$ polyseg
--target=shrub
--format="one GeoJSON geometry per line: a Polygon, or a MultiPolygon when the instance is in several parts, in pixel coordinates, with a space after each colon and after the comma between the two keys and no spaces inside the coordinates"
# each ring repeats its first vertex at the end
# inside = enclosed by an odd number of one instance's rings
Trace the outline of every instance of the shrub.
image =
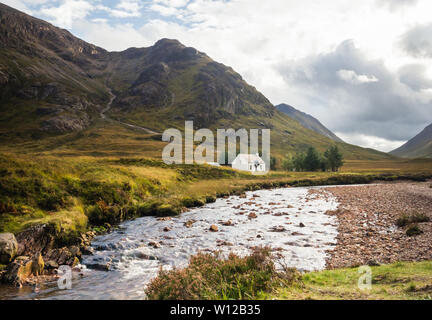
{"type": "Polygon", "coordinates": [[[429,222],[430,220],[430,218],[424,214],[420,213],[414,213],[416,214],[407,215],[409,214],[404,214],[399,217],[396,222],[396,225],[399,227],[404,227],[413,223],[418,223],[429,222]]]}
{"type": "Polygon", "coordinates": [[[121,222],[125,219],[126,215],[125,214],[126,210],[117,205],[110,206],[106,204],[103,200],[99,200],[95,206],[90,206],[87,210],[87,214],[89,221],[92,225],[102,225],[107,222],[112,224],[121,222]]]}
{"type": "Polygon", "coordinates": [[[255,299],[261,297],[266,293],[270,293],[283,283],[288,284],[300,279],[299,274],[296,270],[290,269],[291,276],[281,275],[276,269],[268,248],[256,248],[250,256],[242,258],[234,254],[230,254],[227,259],[223,258],[220,252],[212,253],[199,253],[191,258],[189,266],[183,269],[175,269],[168,271],[160,270],[158,277],[151,282],[146,290],[148,298],[154,300],[186,300],[209,299],[255,299]]]}
{"type": "Polygon", "coordinates": [[[182,203],[184,207],[189,208],[197,207],[201,207],[205,205],[205,202],[199,199],[190,197],[186,197],[182,199],[182,203]]]}
{"type": "Polygon", "coordinates": [[[206,203],[212,203],[216,202],[217,198],[215,196],[209,195],[207,196],[206,197],[206,203]]]}
{"type": "Polygon", "coordinates": [[[410,237],[416,236],[422,234],[423,232],[419,227],[418,225],[413,225],[409,227],[406,232],[406,235],[410,237]]]}
{"type": "Polygon", "coordinates": [[[159,206],[158,206],[155,213],[156,216],[160,217],[175,216],[180,214],[181,213],[181,209],[179,207],[169,204],[163,204],[159,206]]]}

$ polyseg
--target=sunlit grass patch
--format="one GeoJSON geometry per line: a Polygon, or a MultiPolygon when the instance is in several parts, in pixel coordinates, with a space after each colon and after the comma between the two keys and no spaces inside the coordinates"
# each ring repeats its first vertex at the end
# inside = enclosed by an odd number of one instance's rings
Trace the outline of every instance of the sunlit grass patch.
{"type": "Polygon", "coordinates": [[[329,299],[333,300],[346,299],[424,299],[432,300],[432,261],[414,262],[399,262],[394,264],[371,267],[372,275],[372,285],[370,290],[361,290],[357,284],[361,275],[358,272],[359,268],[349,268],[307,273],[302,276],[302,285],[280,288],[278,293],[272,296],[277,299],[329,299]]]}

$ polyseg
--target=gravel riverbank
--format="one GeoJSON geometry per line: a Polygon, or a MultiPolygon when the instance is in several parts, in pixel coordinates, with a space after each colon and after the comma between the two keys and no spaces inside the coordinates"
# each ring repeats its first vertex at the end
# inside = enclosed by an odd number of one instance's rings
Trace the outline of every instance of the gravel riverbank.
{"type": "Polygon", "coordinates": [[[336,268],[372,264],[385,264],[400,261],[411,261],[432,260],[432,193],[431,182],[423,183],[399,183],[357,186],[332,187],[310,191],[320,197],[326,197],[328,192],[335,196],[340,204],[336,211],[328,211],[327,214],[337,217],[339,224],[338,228],[337,245],[334,250],[328,251],[327,268],[336,268]],[[423,233],[416,236],[409,236],[405,233],[410,226],[398,227],[396,222],[402,214],[411,215],[420,214],[429,218],[429,222],[416,223],[423,233]]]}

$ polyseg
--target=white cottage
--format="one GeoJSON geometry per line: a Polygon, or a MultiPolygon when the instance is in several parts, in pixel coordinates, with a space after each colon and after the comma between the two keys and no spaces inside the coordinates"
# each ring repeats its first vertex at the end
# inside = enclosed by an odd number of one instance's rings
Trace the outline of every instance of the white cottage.
{"type": "Polygon", "coordinates": [[[258,154],[254,155],[248,154],[239,154],[234,160],[232,163],[232,168],[235,169],[244,171],[255,172],[265,172],[266,170],[266,166],[264,161],[260,158],[258,154]]]}

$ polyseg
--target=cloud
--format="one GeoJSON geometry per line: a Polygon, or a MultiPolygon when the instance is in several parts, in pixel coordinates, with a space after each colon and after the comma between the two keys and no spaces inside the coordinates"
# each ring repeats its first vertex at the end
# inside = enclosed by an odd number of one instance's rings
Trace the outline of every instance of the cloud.
{"type": "Polygon", "coordinates": [[[30,15],[34,13],[32,11],[23,0],[2,0],[2,3],[6,5],[10,6],[14,8],[30,15]]]}
{"type": "Polygon", "coordinates": [[[73,24],[76,19],[83,19],[87,17],[95,8],[90,2],[82,0],[61,0],[59,6],[43,6],[39,13],[46,17],[56,25],[65,28],[72,28],[73,24]]]}
{"type": "Polygon", "coordinates": [[[136,27],[129,23],[117,23],[115,24],[109,23],[103,20],[97,20],[95,21],[82,21],[75,27],[77,32],[81,33],[86,35],[86,41],[96,44],[99,46],[111,51],[115,51],[119,48],[142,47],[146,47],[153,44],[152,40],[144,36],[144,34],[134,28],[136,27]]]}
{"type": "Polygon", "coordinates": [[[120,18],[135,17],[140,17],[141,15],[142,4],[137,0],[122,0],[116,5],[115,9],[107,9],[111,16],[112,16],[120,18]]]}
{"type": "Polygon", "coordinates": [[[431,38],[432,30],[432,23],[423,25],[419,25],[409,30],[401,36],[400,45],[404,51],[414,57],[419,58],[432,58],[432,36],[431,38]]]}
{"type": "Polygon", "coordinates": [[[422,94],[413,89],[414,80],[425,80],[407,77],[413,69],[402,69],[401,72],[406,82],[410,81],[410,85],[399,81],[399,75],[395,72],[390,71],[381,60],[370,60],[350,39],[343,42],[334,50],[324,54],[312,55],[296,61],[287,61],[274,67],[279,71],[290,88],[296,88],[306,96],[304,104],[299,107],[316,116],[335,131],[346,137],[351,138],[362,135],[384,139],[379,141],[401,141],[409,139],[418,133],[418,128],[432,122],[432,94],[428,93],[422,94]]]}
{"type": "Polygon", "coordinates": [[[338,132],[335,134],[345,141],[350,141],[350,143],[367,148],[371,148],[377,150],[388,152],[394,150],[399,147],[405,143],[405,141],[394,141],[378,137],[365,134],[349,134],[338,132]]]}
{"type": "Polygon", "coordinates": [[[377,0],[378,5],[387,7],[392,11],[403,8],[409,6],[415,6],[418,2],[418,0],[377,0]]]}
{"type": "Polygon", "coordinates": [[[342,70],[337,71],[338,76],[343,80],[350,83],[355,84],[361,84],[380,81],[374,76],[364,75],[358,75],[355,71],[351,70],[342,69],[342,70]]]}
{"type": "Polygon", "coordinates": [[[413,90],[418,91],[432,89],[432,79],[428,78],[426,74],[426,67],[421,64],[409,64],[411,65],[406,65],[399,69],[399,77],[400,81],[408,86],[413,90]]]}

